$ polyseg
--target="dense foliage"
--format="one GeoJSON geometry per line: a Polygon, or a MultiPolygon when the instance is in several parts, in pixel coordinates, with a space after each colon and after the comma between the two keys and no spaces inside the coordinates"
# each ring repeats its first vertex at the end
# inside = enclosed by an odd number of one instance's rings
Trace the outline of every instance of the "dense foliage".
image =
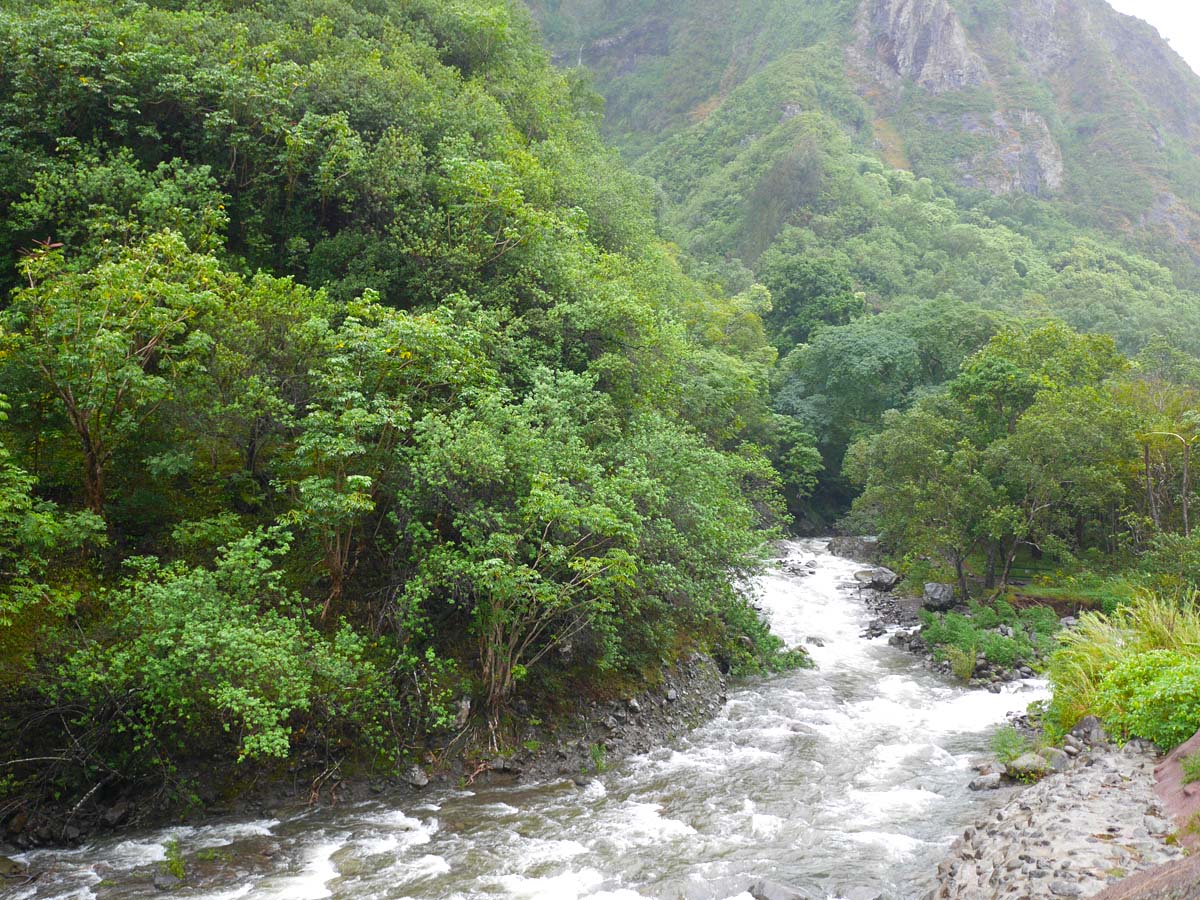
{"type": "Polygon", "coordinates": [[[1107,615],[1095,611],[1082,616],[1079,628],[1063,635],[1061,649],[1052,657],[1049,674],[1056,692],[1047,713],[1048,725],[1057,732],[1069,728],[1085,714],[1098,714],[1120,735],[1147,739],[1169,749],[1191,737],[1200,727],[1200,611],[1194,594],[1166,595],[1143,591],[1130,603],[1107,615]]]}
{"type": "MultiPolygon", "coordinates": [[[[187,757],[337,763],[349,754],[390,763],[448,734],[467,698],[481,739],[496,747],[514,709],[651,683],[677,655],[703,648],[739,672],[793,663],[737,588],[786,514],[824,524],[850,510],[849,524],[878,531],[906,570],[952,571],[961,592],[1003,589],[1028,553],[1072,569],[1135,566],[1138,584],[1167,592],[1194,586],[1200,566],[1190,453],[1200,434],[1200,279],[1187,255],[1121,233],[1139,205],[1123,193],[1110,217],[1071,181],[1070,202],[986,195],[954,182],[957,147],[921,139],[931,117],[981,111],[989,97],[908,95],[884,117],[842,64],[856,4],[754,2],[736,26],[737,65],[720,63],[729,35],[692,19],[689,73],[673,50],[611,97],[608,126],[639,159],[633,175],[597,137],[602,101],[578,70],[553,70],[523,5],[513,0],[51,0],[31,5],[0,0],[0,692],[0,739],[15,752],[0,778],[3,795],[80,794],[151,773],[167,779],[187,757]],[[894,127],[904,127],[912,160],[897,150],[894,127]]],[[[1169,743],[1191,723],[1196,664],[1186,647],[1148,642],[1135,653],[1073,663],[1069,644],[1057,658],[1058,722],[1097,708],[1124,731],[1169,743]]],[[[995,604],[927,623],[973,668],[976,649],[1013,665],[1044,646],[1052,621],[995,604]]],[[[680,13],[685,3],[610,3],[539,3],[553,40],[680,13]]],[[[1128,648],[1131,619],[1087,620],[1128,648]]],[[[1162,176],[1183,193],[1200,171],[1183,165],[1162,176]]],[[[993,3],[958,4],[995,30],[993,3]]],[[[1079,161],[1099,145],[1079,132],[1079,161]]]]}
{"type": "Polygon", "coordinates": [[[766,394],[776,352],[765,337],[761,289],[730,297],[688,276],[654,231],[645,182],[626,173],[595,136],[593,93],[550,67],[521,6],[502,0],[380,2],[62,2],[0,6],[0,382],[10,408],[0,430],[0,736],[12,755],[0,785],[14,796],[39,783],[65,792],[157,772],[189,756],[338,760],[349,752],[395,760],[450,723],[463,695],[498,737],[516,695],[551,701],[565,680],[583,690],[625,689],[654,679],[677,653],[704,648],[741,671],[776,665],[778,644],[733,585],[754,566],[780,510],[775,458],[794,497],[808,488],[818,463],[808,438],[770,410],[766,394]]]}
{"type": "Polygon", "coordinates": [[[1200,354],[1200,282],[1189,231],[1200,174],[1186,140],[1200,82],[1160,43],[1098,3],[1083,25],[1068,10],[1048,25],[1027,5],[968,0],[952,3],[972,48],[986,55],[987,83],[960,89],[928,90],[905,79],[890,87],[871,76],[858,2],[761,0],[752,3],[536,0],[532,4],[564,63],[588,65],[608,100],[607,133],[660,185],[662,217],[669,234],[695,257],[694,271],[738,291],[757,280],[773,291],[767,332],[784,360],[775,383],[776,408],[814,438],[825,466],[814,503],[792,507],[814,523],[831,523],[856,493],[841,476],[842,456],[853,441],[880,428],[885,411],[904,407],[957,374],[960,363],[1012,319],[1057,319],[1080,331],[1109,334],[1127,355],[1162,337],[1188,354],[1200,354]],[[1041,139],[1020,122],[1043,119],[1065,166],[1061,189],[985,188],[1014,148],[1025,153],[1041,139]],[[1054,30],[1047,45],[1074,47],[1068,58],[1042,64],[1011,32],[1039,33],[1054,30]]]}

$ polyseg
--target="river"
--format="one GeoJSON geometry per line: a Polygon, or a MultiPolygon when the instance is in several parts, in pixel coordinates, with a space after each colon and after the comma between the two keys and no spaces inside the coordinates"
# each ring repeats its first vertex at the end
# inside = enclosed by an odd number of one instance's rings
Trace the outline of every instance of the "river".
{"type": "Polygon", "coordinates": [[[148,881],[174,838],[182,851],[218,861],[260,847],[256,864],[219,889],[182,888],[176,895],[209,900],[361,900],[523,898],[530,900],[634,900],[638,898],[749,899],[748,886],[763,878],[793,886],[817,898],[916,900],[932,887],[935,868],[955,835],[979,816],[992,798],[968,791],[972,760],[987,752],[991,734],[1007,715],[1046,695],[1042,681],[1011,684],[1000,694],[972,691],[923,669],[915,657],[860,635],[870,616],[847,583],[860,564],[831,555],[815,540],[789,543],[791,558],[816,561],[814,574],[804,577],[776,573],[760,578],[756,590],[776,632],[791,644],[820,639],[810,649],[818,668],[736,684],[721,715],[674,746],[627,759],[582,788],[571,782],[472,790],[433,789],[403,808],[379,802],[310,810],[294,817],[177,828],[68,850],[36,851],[17,858],[45,876],[10,895],[16,900],[109,900],[161,896],[148,881]]]}

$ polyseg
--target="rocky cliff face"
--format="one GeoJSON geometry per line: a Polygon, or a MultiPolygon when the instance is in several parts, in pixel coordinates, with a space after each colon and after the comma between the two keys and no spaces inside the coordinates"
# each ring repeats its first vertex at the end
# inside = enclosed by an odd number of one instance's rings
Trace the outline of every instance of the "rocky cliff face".
{"type": "Polygon", "coordinates": [[[973,113],[964,117],[963,130],[968,133],[985,135],[993,149],[962,160],[958,163],[962,182],[967,186],[984,188],[994,195],[1021,193],[1037,196],[1052,196],[1059,193],[1064,185],[1064,164],[1062,152],[1043,116],[1026,109],[993,112],[987,119],[973,113]]]}
{"type": "Polygon", "coordinates": [[[908,81],[932,92],[939,93],[982,84],[988,79],[988,72],[982,59],[971,49],[958,16],[945,0],[867,0],[863,4],[855,28],[857,40],[852,52],[857,58],[866,62],[869,70],[877,79],[894,88],[908,81]]]}
{"type": "MultiPolygon", "coordinates": [[[[875,150],[886,162],[939,182],[1002,197],[1023,195],[1059,201],[1070,219],[1144,244],[1170,243],[1182,257],[1200,258],[1200,80],[1150,25],[1114,11],[1105,0],[737,0],[528,0],[545,24],[560,62],[588,65],[608,100],[608,134],[635,158],[711,116],[743,85],[749,88],[780,66],[804,65],[802,50],[842,59],[843,80],[868,108],[865,129],[841,105],[824,108],[854,130],[851,139],[875,150]]],[[[781,97],[779,106],[794,118],[812,107],[812,98],[781,97]]]]}
{"type": "MultiPolygon", "coordinates": [[[[944,0],[863,0],[857,19],[854,42],[847,50],[848,67],[864,84],[864,95],[871,99],[881,116],[902,102],[903,91],[915,89],[937,95],[975,88],[1004,96],[982,56],[974,49],[957,11],[944,0]]],[[[1025,108],[1002,108],[989,111],[975,110],[955,114],[925,113],[922,124],[934,130],[968,137],[976,149],[961,154],[953,160],[953,168],[962,186],[984,189],[996,196],[1018,193],[1049,197],[1063,190],[1065,173],[1063,154],[1043,115],[1025,108]]],[[[1038,48],[1042,58],[1051,58],[1061,49],[1053,40],[1038,48]]],[[[1033,28],[1030,40],[1046,32],[1033,28]]],[[[1053,7],[1053,0],[1032,1],[1053,7]]],[[[1054,9],[1042,11],[1053,17],[1054,9]]]]}

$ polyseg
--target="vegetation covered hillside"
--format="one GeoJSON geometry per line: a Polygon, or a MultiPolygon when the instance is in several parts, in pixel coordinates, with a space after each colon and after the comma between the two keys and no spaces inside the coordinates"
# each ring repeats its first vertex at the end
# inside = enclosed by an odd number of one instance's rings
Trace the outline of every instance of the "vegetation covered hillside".
{"type": "Polygon", "coordinates": [[[794,85],[773,91],[775,117],[818,108],[838,119],[860,146],[888,163],[951,188],[972,207],[993,197],[1011,198],[1022,211],[1039,205],[1022,202],[1028,197],[1048,199],[1074,223],[1116,233],[1169,260],[1196,260],[1200,178],[1200,80],[1147,24],[1116,12],[1103,0],[1018,0],[919,0],[913,4],[887,0],[754,0],[738,4],[665,0],[532,0],[559,63],[589,67],[608,101],[606,133],[636,158],[656,148],[664,139],[703,122],[730,102],[739,87],[759,81],[771,68],[787,69],[794,85]],[[815,83],[819,96],[794,89],[797,80],[815,83]],[[847,93],[862,101],[850,108],[847,93]]]}
{"type": "Polygon", "coordinates": [[[805,482],[817,462],[766,403],[774,349],[765,341],[758,293],[728,296],[687,276],[655,233],[644,180],[628,174],[596,137],[594,94],[550,67],[523,6],[501,0],[57,2],[0,4],[0,396],[0,745],[0,816],[37,795],[98,797],[145,776],[172,787],[179,761],[297,759],[327,767],[349,758],[390,762],[416,751],[470,699],[479,742],[502,743],[512,702],[629,689],[656,678],[676,654],[704,648],[740,670],[778,665],[777,646],[731,582],[754,567],[779,508],[773,455],[793,484],[805,482]]]}
{"type": "Polygon", "coordinates": [[[1097,0],[851,0],[718,2],[534,0],[533,6],[560,66],[585,66],[607,100],[605,131],[659,188],[658,205],[666,233],[687,251],[689,272],[738,292],[760,284],[770,296],[763,322],[781,360],[772,377],[773,406],[820,449],[824,470],[813,501],[791,504],[802,525],[874,533],[911,584],[953,581],[962,612],[927,619],[925,637],[968,678],[980,657],[1008,667],[1055,629],[1060,614],[1085,612],[1047,664],[1056,692],[1045,721],[1052,735],[1095,712],[1116,732],[1171,746],[1199,729],[1196,633],[1200,560],[1193,452],[1200,438],[1200,230],[1200,80],[1152,29],[1097,0]],[[1052,603],[1030,615],[1045,622],[1026,634],[1016,607],[1052,603]]]}
{"type": "Polygon", "coordinates": [[[816,437],[824,454],[826,508],[842,508],[854,491],[836,476],[848,443],[878,427],[881,414],[944,382],[1007,320],[1056,318],[1079,330],[1111,334],[1123,352],[1135,354],[1157,336],[1187,353],[1200,352],[1200,282],[1189,235],[1196,170],[1194,125],[1200,82],[1143,24],[1086,0],[1046,4],[834,2],[722,4],[618,3],[611,19],[601,13],[614,5],[565,0],[553,5],[534,4],[562,63],[578,62],[564,49],[575,40],[608,102],[608,131],[660,186],[660,210],[668,233],[696,258],[694,273],[739,291],[758,281],[772,291],[768,333],[785,359],[776,378],[775,406],[816,437]]]}

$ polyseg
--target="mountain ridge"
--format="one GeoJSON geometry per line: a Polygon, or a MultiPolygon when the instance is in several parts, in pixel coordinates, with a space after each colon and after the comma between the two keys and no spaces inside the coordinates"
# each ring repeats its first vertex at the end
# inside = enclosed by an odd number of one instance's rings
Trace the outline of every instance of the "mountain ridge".
{"type": "Polygon", "coordinates": [[[1076,225],[1096,229],[1168,262],[1191,282],[1200,251],[1200,79],[1149,24],[1116,11],[1102,0],[1021,0],[1010,5],[992,0],[830,0],[814,4],[765,0],[728,7],[707,0],[689,5],[670,0],[535,0],[531,4],[559,64],[588,66],[608,103],[607,136],[629,156],[640,159],[676,135],[702,124],[740,88],[795,51],[823,45],[841,53],[839,75],[871,111],[871,128],[853,137],[861,150],[925,177],[976,204],[989,198],[1024,195],[1055,202],[1076,225]]]}

